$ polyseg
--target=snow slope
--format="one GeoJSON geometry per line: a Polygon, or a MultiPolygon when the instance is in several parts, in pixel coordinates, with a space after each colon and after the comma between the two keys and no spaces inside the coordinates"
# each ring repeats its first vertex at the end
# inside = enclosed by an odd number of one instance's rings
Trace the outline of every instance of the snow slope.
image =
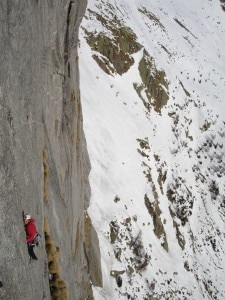
{"type": "Polygon", "coordinates": [[[92,191],[91,204],[88,211],[99,237],[103,278],[103,287],[92,287],[96,299],[225,299],[225,243],[224,217],[225,197],[224,175],[225,171],[224,139],[225,135],[224,123],[225,119],[224,99],[225,91],[225,14],[221,7],[220,1],[194,0],[184,1],[110,0],[89,0],[85,17],[81,25],[79,54],[81,97],[83,110],[84,127],[91,164],[90,182],[92,191]],[[116,52],[111,55],[104,52],[106,40],[101,51],[99,37],[103,34],[116,43],[114,28],[129,28],[135,35],[140,46],[130,56],[133,61],[126,71],[119,72],[113,64],[116,52]],[[150,85],[145,85],[140,70],[140,63],[145,55],[144,64],[153,66],[148,71],[150,75],[150,85]],[[156,88],[156,93],[162,92],[169,100],[157,107],[157,99],[151,88],[152,81],[156,88]],[[107,67],[101,67],[100,61],[106,63],[107,67]]]}

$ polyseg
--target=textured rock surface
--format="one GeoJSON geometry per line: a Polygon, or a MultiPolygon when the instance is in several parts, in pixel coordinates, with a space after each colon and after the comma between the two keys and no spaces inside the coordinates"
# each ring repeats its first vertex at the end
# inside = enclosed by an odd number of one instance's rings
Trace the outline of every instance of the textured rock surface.
{"type": "Polygon", "coordinates": [[[101,285],[101,275],[98,254],[98,242],[93,229],[85,214],[90,192],[88,183],[89,163],[82,126],[82,116],[79,91],[79,79],[77,63],[77,34],[87,1],[26,1],[2,1],[0,5],[0,127],[0,221],[1,234],[0,245],[1,252],[0,269],[0,279],[4,285],[0,288],[0,299],[50,299],[48,276],[48,263],[44,237],[44,217],[49,221],[48,233],[58,250],[58,265],[61,278],[66,283],[68,299],[92,299],[90,279],[95,285],[101,285]],[[26,247],[22,215],[23,210],[32,214],[36,220],[37,227],[42,235],[42,244],[36,251],[39,261],[30,263],[26,247]]]}

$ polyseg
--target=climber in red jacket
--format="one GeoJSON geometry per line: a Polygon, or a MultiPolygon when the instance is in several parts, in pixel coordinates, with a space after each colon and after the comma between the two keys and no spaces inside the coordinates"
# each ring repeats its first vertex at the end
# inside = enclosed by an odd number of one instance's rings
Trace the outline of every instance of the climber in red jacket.
{"type": "Polygon", "coordinates": [[[35,236],[37,233],[36,227],[35,225],[35,221],[29,214],[25,214],[27,215],[24,215],[24,220],[26,235],[26,240],[28,248],[28,252],[31,258],[31,259],[35,260],[39,260],[38,259],[35,254],[33,250],[34,246],[35,246],[34,242],[35,236]]]}

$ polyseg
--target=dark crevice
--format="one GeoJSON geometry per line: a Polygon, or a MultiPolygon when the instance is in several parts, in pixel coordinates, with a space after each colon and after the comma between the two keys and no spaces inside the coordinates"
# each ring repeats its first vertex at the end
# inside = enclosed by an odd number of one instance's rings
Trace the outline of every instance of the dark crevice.
{"type": "Polygon", "coordinates": [[[173,19],[176,21],[177,25],[178,24],[189,33],[196,39],[198,38],[184,25],[183,25],[181,21],[180,21],[176,18],[173,19]]]}
{"type": "Polygon", "coordinates": [[[68,63],[68,76],[70,79],[70,63],[68,63]]]}
{"type": "Polygon", "coordinates": [[[74,2],[75,1],[70,1],[68,8],[67,17],[67,22],[65,38],[64,45],[64,65],[66,65],[68,61],[68,57],[69,45],[69,31],[70,21],[70,17],[71,13],[72,5],[74,2]]]}
{"type": "Polygon", "coordinates": [[[86,259],[87,265],[87,269],[89,277],[90,275],[90,264],[88,255],[86,250],[86,246],[84,242],[83,244],[84,254],[86,259]]]}
{"type": "Polygon", "coordinates": [[[68,126],[70,122],[69,117],[69,112],[70,108],[68,106],[68,102],[69,96],[67,91],[69,90],[70,82],[69,80],[71,73],[70,65],[68,61],[70,56],[71,43],[70,38],[71,23],[72,11],[74,1],[70,1],[68,7],[67,15],[66,28],[64,44],[64,79],[62,83],[63,95],[63,115],[62,126],[62,130],[68,129],[68,126]]]}

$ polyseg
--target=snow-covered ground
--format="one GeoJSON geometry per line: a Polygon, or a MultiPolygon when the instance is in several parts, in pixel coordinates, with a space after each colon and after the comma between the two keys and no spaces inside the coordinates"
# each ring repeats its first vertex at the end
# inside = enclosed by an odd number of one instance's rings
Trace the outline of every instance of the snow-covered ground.
{"type": "Polygon", "coordinates": [[[79,57],[81,97],[83,112],[84,128],[91,164],[90,182],[92,193],[90,205],[88,211],[99,237],[103,278],[103,288],[92,287],[96,299],[225,299],[225,232],[224,228],[225,204],[225,187],[224,183],[225,163],[225,105],[225,13],[222,9],[220,1],[200,0],[196,1],[164,0],[151,1],[147,0],[89,0],[85,17],[81,23],[79,57]],[[113,39],[112,32],[104,21],[111,22],[116,17],[118,26],[127,26],[136,34],[140,49],[132,55],[134,62],[127,71],[121,75],[117,73],[107,74],[92,57],[100,54],[91,48],[87,36],[103,33],[113,39]],[[142,101],[148,101],[143,89],[141,100],[133,85],[142,83],[138,67],[145,50],[154,61],[155,69],[164,71],[168,87],[169,101],[158,112],[153,105],[148,110],[142,101]]]}

